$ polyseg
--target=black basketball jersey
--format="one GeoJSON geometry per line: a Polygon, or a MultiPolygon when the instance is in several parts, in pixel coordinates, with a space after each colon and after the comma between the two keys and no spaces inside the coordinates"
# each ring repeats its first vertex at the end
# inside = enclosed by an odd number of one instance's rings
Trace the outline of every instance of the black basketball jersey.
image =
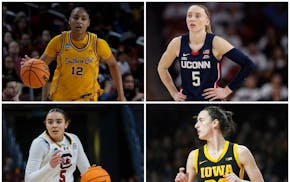
{"type": "Polygon", "coordinates": [[[197,52],[192,51],[189,45],[189,34],[182,35],[181,40],[181,45],[180,50],[179,57],[177,58],[180,64],[181,68],[181,76],[182,82],[183,94],[187,95],[187,100],[196,101],[201,101],[205,100],[202,95],[203,90],[207,88],[218,88],[218,82],[221,76],[221,61],[217,60],[214,56],[212,52],[212,45],[213,39],[215,35],[207,32],[206,37],[204,44],[201,49],[197,52]]]}
{"type": "Polygon", "coordinates": [[[208,154],[207,145],[205,145],[197,150],[196,154],[197,156],[195,162],[197,176],[198,182],[226,182],[226,179],[223,178],[223,175],[227,174],[234,173],[241,179],[244,179],[244,169],[239,160],[237,154],[237,144],[229,143],[231,142],[226,141],[224,148],[221,154],[218,159],[214,159],[208,154]]]}

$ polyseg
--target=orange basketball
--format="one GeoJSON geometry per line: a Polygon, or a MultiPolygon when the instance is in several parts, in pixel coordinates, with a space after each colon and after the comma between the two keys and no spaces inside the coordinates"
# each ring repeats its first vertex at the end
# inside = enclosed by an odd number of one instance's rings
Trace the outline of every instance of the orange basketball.
{"type": "Polygon", "coordinates": [[[101,167],[99,166],[95,167],[92,167],[87,170],[82,176],[81,178],[81,182],[111,182],[111,179],[107,171],[101,167]]]}
{"type": "Polygon", "coordinates": [[[24,63],[21,67],[21,73],[20,71],[21,78],[24,84],[25,85],[32,88],[39,88],[44,86],[49,79],[50,74],[48,65],[43,61],[38,59],[34,59],[34,58],[28,61],[24,62],[24,63]]]}

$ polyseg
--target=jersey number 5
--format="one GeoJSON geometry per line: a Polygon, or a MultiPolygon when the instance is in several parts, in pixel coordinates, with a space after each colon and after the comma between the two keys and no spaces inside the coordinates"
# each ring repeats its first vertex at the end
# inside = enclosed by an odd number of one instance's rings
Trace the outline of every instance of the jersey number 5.
{"type": "Polygon", "coordinates": [[[60,172],[60,177],[59,182],[66,182],[65,176],[66,170],[62,169],[60,172]]]}
{"type": "Polygon", "coordinates": [[[72,75],[83,75],[83,68],[81,67],[72,67],[72,75]]]}
{"type": "Polygon", "coordinates": [[[198,71],[192,71],[192,85],[196,87],[200,86],[200,72],[198,71]]]}

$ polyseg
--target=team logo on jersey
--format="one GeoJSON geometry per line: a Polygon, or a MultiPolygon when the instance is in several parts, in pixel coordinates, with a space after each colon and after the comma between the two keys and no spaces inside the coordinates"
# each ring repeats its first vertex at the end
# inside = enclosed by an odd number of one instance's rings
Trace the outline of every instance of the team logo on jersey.
{"type": "Polygon", "coordinates": [[[204,163],[208,161],[206,160],[202,160],[204,161],[199,162],[199,166],[200,165],[204,163]]]}
{"type": "Polygon", "coordinates": [[[229,161],[233,160],[232,159],[232,157],[228,157],[224,160],[229,161]]]}
{"type": "Polygon", "coordinates": [[[184,58],[185,57],[186,57],[190,55],[190,53],[184,53],[182,54],[184,58]]]}
{"type": "Polygon", "coordinates": [[[70,48],[70,44],[68,42],[65,46],[65,48],[68,48],[66,49],[70,48]]]}
{"type": "Polygon", "coordinates": [[[71,161],[72,155],[70,153],[66,153],[62,155],[62,162],[60,166],[61,170],[62,169],[68,168],[72,166],[71,161]]]}
{"type": "Polygon", "coordinates": [[[220,176],[224,176],[225,174],[229,174],[233,172],[233,168],[231,164],[225,164],[227,165],[210,166],[200,168],[200,177],[203,178],[207,178],[220,176]]]}

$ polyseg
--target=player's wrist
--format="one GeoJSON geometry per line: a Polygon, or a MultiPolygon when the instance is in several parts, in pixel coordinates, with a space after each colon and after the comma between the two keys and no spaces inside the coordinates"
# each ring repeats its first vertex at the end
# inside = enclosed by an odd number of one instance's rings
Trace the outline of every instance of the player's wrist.
{"type": "Polygon", "coordinates": [[[227,86],[223,89],[225,89],[227,96],[229,95],[233,92],[232,89],[229,88],[229,86],[227,86]]]}

